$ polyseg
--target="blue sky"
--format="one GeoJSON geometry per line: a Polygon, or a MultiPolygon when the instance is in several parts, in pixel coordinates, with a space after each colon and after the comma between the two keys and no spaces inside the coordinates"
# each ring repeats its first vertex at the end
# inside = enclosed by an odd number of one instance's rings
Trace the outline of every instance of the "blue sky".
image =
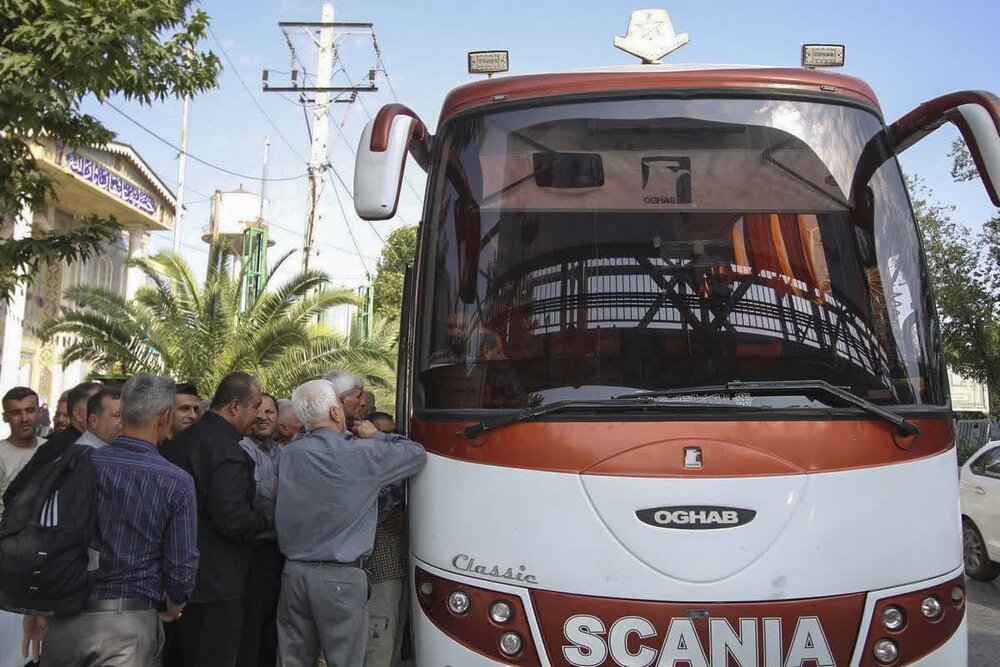
{"type": "MultiPolygon", "coordinates": [[[[955,0],[949,4],[895,0],[840,0],[826,3],[771,0],[755,3],[732,0],[677,0],[660,6],[670,12],[676,31],[689,33],[691,42],[666,60],[679,63],[743,63],[797,67],[801,44],[809,42],[844,43],[848,65],[840,71],[866,80],[879,95],[886,119],[891,122],[919,103],[946,92],[971,88],[1000,92],[996,26],[1000,24],[1000,2],[985,0],[955,0]]],[[[577,69],[638,62],[612,46],[613,35],[624,35],[631,10],[658,6],[609,0],[578,0],[572,3],[510,1],[485,4],[463,0],[396,0],[390,2],[340,1],[335,4],[335,21],[373,21],[386,69],[398,99],[416,110],[433,129],[442,100],[451,88],[476,79],[466,73],[466,51],[503,48],[510,51],[511,74],[577,69]]],[[[201,0],[212,19],[213,34],[202,48],[229,55],[236,69],[226,64],[218,88],[193,99],[189,118],[188,153],[245,175],[259,175],[263,134],[271,139],[270,177],[304,175],[310,146],[302,110],[292,96],[261,92],[261,69],[271,68],[273,85],[290,67],[290,52],[276,23],[281,20],[320,20],[320,0],[201,0]],[[280,138],[241,85],[238,74],[288,143],[280,138]]],[[[361,258],[329,186],[317,231],[321,254],[312,261],[346,285],[360,285],[367,269],[373,272],[383,239],[401,220],[370,225],[356,218],[346,193],[340,192],[361,258]]],[[[900,157],[905,171],[922,176],[939,201],[957,206],[956,218],[976,228],[995,211],[979,183],[952,184],[947,150],[957,133],[948,125],[900,157]]],[[[187,159],[182,251],[197,268],[205,265],[201,229],[208,224],[208,196],[216,189],[259,188],[259,182],[219,172],[187,159]]],[[[301,247],[306,194],[304,179],[268,184],[274,254],[301,247]]],[[[176,152],[107,107],[90,100],[84,107],[136,148],[172,188],[177,182],[176,152]]],[[[394,99],[384,78],[378,78],[379,92],[363,94],[361,103],[333,105],[333,119],[354,149],[368,114],[394,99]]],[[[174,101],[145,108],[118,100],[114,103],[147,128],[178,144],[182,104],[174,101]]],[[[341,51],[345,70],[356,79],[376,63],[368,38],[348,37],[341,51]]],[[[353,181],[351,152],[336,128],[331,128],[330,159],[349,186],[353,181]]],[[[421,217],[418,198],[406,187],[401,199],[402,221],[413,224],[421,217]]],[[[309,71],[314,70],[314,53],[304,38],[296,42],[309,71]]],[[[422,194],[423,175],[411,162],[407,179],[422,194]]],[[[169,235],[154,235],[153,248],[170,246],[169,235]]]]}

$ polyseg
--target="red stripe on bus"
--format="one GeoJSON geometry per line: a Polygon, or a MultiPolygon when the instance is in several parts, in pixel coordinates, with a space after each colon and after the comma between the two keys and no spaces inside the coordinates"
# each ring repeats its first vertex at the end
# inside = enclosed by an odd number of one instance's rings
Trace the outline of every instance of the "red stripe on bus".
{"type": "Polygon", "coordinates": [[[953,447],[954,433],[951,419],[914,419],[922,434],[906,441],[895,434],[893,426],[878,420],[617,422],[611,421],[571,422],[528,422],[508,425],[469,441],[460,431],[473,422],[435,422],[414,417],[411,421],[411,437],[423,444],[429,452],[455,459],[489,465],[556,472],[638,477],[740,477],[829,472],[896,464],[937,455],[953,447]],[[692,468],[685,466],[685,448],[701,448],[702,468],[692,468]]]}

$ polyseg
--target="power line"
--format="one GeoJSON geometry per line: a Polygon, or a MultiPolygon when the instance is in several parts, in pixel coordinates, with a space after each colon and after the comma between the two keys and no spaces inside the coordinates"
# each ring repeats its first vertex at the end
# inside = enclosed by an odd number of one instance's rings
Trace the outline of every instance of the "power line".
{"type": "MultiPolygon", "coordinates": [[[[353,195],[341,176],[338,171],[334,168],[332,164],[329,164],[330,170],[334,174],[341,185],[353,201],[353,195]]],[[[385,247],[386,241],[381,235],[372,223],[371,221],[366,220],[366,222],[385,247]]],[[[405,224],[409,224],[400,215],[399,217],[405,224]]],[[[334,191],[337,192],[336,185],[333,183],[334,191]]],[[[343,212],[343,208],[341,208],[342,214],[343,212]]],[[[347,220],[345,215],[345,222],[347,220]]]]}
{"type": "MultiPolygon", "coordinates": [[[[147,127],[127,114],[116,106],[111,102],[106,100],[104,103],[128,120],[164,144],[177,151],[181,151],[179,147],[147,127]]],[[[203,165],[221,172],[235,176],[256,181],[261,181],[260,175],[248,175],[233,171],[203,159],[185,150],[187,157],[203,165]]],[[[270,182],[281,182],[297,180],[305,177],[309,174],[305,173],[300,175],[288,177],[270,177],[263,180],[270,182]]]]}
{"type": "Polygon", "coordinates": [[[398,103],[399,101],[387,71],[385,68],[385,64],[373,28],[372,35],[373,47],[376,54],[376,68],[384,74],[386,81],[394,100],[398,103]]]}
{"type": "Polygon", "coordinates": [[[304,162],[307,162],[292,145],[273,121],[247,85],[239,71],[212,29],[210,24],[208,27],[209,33],[218,46],[223,55],[235,74],[241,85],[262,115],[292,152],[297,157],[304,162]]]}
{"type": "Polygon", "coordinates": [[[206,199],[211,199],[212,195],[207,194],[203,192],[197,190],[189,186],[185,185],[185,190],[202,197],[206,199]]]}
{"type": "MultiPolygon", "coordinates": [[[[336,200],[349,235],[365,270],[367,275],[371,275],[367,265],[361,252],[352,228],[335,183],[331,182],[336,200]]],[[[331,171],[337,175],[339,180],[339,173],[329,164],[331,171]]],[[[353,199],[353,195],[348,191],[348,195],[353,199]]],[[[329,180],[329,170],[327,174],[329,180]]]]}
{"type": "MultiPolygon", "coordinates": [[[[333,250],[353,255],[358,257],[375,261],[379,261],[380,257],[365,255],[360,255],[357,250],[353,250],[336,245],[327,241],[318,240],[314,242],[319,245],[325,246],[333,250]]],[[[270,221],[267,226],[276,228],[283,231],[301,236],[302,235],[301,231],[297,231],[277,224],[270,221]]]]}

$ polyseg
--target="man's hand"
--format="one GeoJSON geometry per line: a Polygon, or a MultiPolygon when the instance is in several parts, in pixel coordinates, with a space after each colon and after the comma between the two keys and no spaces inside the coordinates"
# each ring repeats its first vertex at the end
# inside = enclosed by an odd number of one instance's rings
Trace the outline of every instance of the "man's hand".
{"type": "Polygon", "coordinates": [[[379,430],[368,420],[360,420],[355,422],[352,428],[354,435],[365,440],[374,436],[379,430]]]}
{"type": "Polygon", "coordinates": [[[186,603],[176,603],[171,600],[169,596],[165,596],[165,600],[167,608],[166,611],[158,613],[162,622],[171,622],[176,620],[181,617],[183,609],[186,603]]]}
{"type": "Polygon", "coordinates": [[[36,615],[25,615],[22,622],[23,626],[22,657],[29,658],[36,664],[40,662],[41,644],[45,637],[47,630],[47,620],[45,617],[36,615]]]}

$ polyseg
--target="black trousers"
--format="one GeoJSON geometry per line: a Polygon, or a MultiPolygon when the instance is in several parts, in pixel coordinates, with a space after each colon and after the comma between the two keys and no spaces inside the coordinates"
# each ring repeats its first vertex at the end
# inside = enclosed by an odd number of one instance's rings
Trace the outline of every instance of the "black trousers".
{"type": "Polygon", "coordinates": [[[275,540],[262,540],[255,543],[251,559],[245,596],[243,602],[243,614],[242,637],[237,663],[237,667],[275,667],[277,659],[277,608],[281,584],[281,577],[284,559],[275,540]]]}
{"type": "Polygon", "coordinates": [[[180,638],[178,628],[179,621],[175,621],[163,624],[165,639],[164,645],[161,654],[161,667],[183,667],[183,660],[181,652],[180,638]]]}
{"type": "Polygon", "coordinates": [[[184,609],[181,618],[176,621],[182,660],[184,667],[233,667],[236,661],[240,644],[243,613],[242,599],[211,603],[188,603],[184,609]]]}

